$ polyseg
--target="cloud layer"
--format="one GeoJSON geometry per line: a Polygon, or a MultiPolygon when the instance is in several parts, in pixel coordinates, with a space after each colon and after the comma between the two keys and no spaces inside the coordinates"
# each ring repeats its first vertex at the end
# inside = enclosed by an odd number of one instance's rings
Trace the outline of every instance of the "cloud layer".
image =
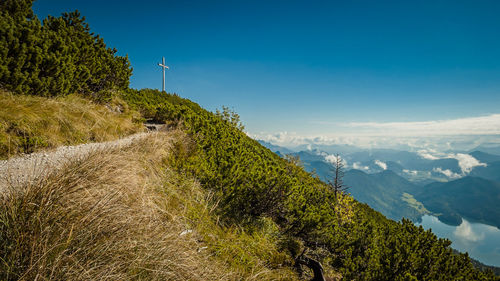
{"type": "Polygon", "coordinates": [[[384,170],[388,169],[387,168],[387,164],[384,162],[379,160],[375,160],[374,163],[384,170]]]}
{"type": "Polygon", "coordinates": [[[455,119],[451,120],[442,120],[419,122],[357,122],[346,123],[316,122],[312,123],[324,125],[324,131],[319,134],[300,134],[293,132],[266,133],[248,134],[253,138],[265,140],[278,145],[290,147],[306,144],[320,145],[344,144],[367,148],[383,147],[388,148],[401,148],[411,151],[429,147],[441,150],[453,149],[464,150],[471,149],[483,143],[489,143],[500,147],[500,114],[492,114],[485,116],[455,119]]]}
{"type": "Polygon", "coordinates": [[[487,165],[486,163],[482,163],[469,154],[457,153],[455,154],[451,154],[447,155],[451,158],[454,158],[458,160],[460,168],[461,168],[463,174],[467,174],[471,172],[474,167],[481,166],[486,167],[487,165]]]}
{"type": "Polygon", "coordinates": [[[462,175],[454,172],[448,169],[444,169],[440,167],[436,167],[438,168],[433,168],[433,172],[440,173],[444,175],[450,179],[457,179],[462,177],[462,175]]]}
{"type": "MultiPolygon", "coordinates": [[[[487,165],[486,163],[482,163],[471,155],[462,153],[440,153],[434,150],[429,149],[418,150],[418,154],[422,157],[430,160],[445,159],[449,158],[452,159],[456,159],[460,168],[462,172],[462,176],[468,174],[476,167],[481,166],[486,167],[487,165]]],[[[446,175],[451,178],[456,178],[456,174],[448,170],[444,170],[435,170],[435,172],[439,172],[446,175]]]]}
{"type": "Polygon", "coordinates": [[[500,114],[492,114],[487,116],[463,118],[448,120],[442,120],[418,122],[354,122],[345,124],[344,126],[356,128],[365,132],[370,132],[378,135],[383,134],[407,136],[451,135],[489,135],[500,134],[500,114]]]}

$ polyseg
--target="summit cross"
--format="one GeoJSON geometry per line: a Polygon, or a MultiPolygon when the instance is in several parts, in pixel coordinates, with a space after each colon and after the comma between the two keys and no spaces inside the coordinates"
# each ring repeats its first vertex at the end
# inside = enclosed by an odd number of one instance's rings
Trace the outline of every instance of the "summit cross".
{"type": "Polygon", "coordinates": [[[165,63],[165,59],[166,58],[162,57],[162,63],[158,63],[159,66],[162,67],[163,72],[163,76],[162,91],[165,92],[165,69],[169,69],[169,68],[165,63]]]}

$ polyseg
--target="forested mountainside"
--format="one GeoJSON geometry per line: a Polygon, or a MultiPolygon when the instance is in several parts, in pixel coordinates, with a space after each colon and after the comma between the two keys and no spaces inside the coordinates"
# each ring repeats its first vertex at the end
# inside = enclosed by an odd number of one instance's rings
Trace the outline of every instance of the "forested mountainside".
{"type": "MultiPolygon", "coordinates": [[[[30,1],[5,0],[0,3],[0,65],[0,87],[20,95],[60,96],[75,92],[93,103],[112,105],[120,102],[140,113],[142,120],[149,119],[166,124],[181,135],[164,144],[170,149],[169,156],[148,162],[146,172],[137,174],[145,177],[170,172],[177,176],[169,183],[181,194],[186,182],[194,181],[200,184],[200,193],[209,198],[205,205],[211,216],[200,220],[188,216],[194,229],[207,220],[215,220],[211,228],[235,232],[236,240],[256,247],[230,249],[217,243],[217,236],[228,237],[224,231],[201,238],[199,243],[207,243],[206,263],[235,268],[250,273],[256,265],[278,274],[262,275],[262,279],[292,279],[301,278],[295,262],[303,255],[322,261],[326,273],[345,280],[499,280],[491,272],[485,273],[475,268],[467,255],[453,253],[449,241],[437,238],[433,233],[415,225],[409,220],[394,222],[344,193],[337,194],[326,184],[303,169],[294,157],[283,159],[246,135],[237,114],[226,109],[213,113],[178,95],[148,89],[136,90],[127,88],[130,68],[126,58],[116,57],[114,50],[106,48],[101,38],[93,34],[77,12],[45,20],[43,25],[33,14],[30,1]],[[74,63],[78,55],[89,53],[89,57],[74,63]],[[118,68],[119,77],[111,75],[118,68]],[[234,259],[226,259],[229,251],[234,259]]],[[[146,223],[158,222],[163,226],[172,222],[162,217],[175,218],[188,201],[176,200],[162,205],[163,200],[175,195],[164,185],[156,186],[150,201],[155,204],[135,204],[142,192],[132,192],[119,199],[135,208],[113,208],[103,218],[112,220],[121,214],[139,219],[124,221],[126,228],[88,228],[99,232],[98,241],[71,220],[85,218],[85,211],[91,212],[95,220],[101,217],[94,209],[68,209],[67,201],[60,199],[52,209],[50,203],[55,193],[63,199],[66,191],[73,197],[74,186],[90,188],[92,181],[104,179],[84,170],[85,180],[79,181],[80,168],[90,164],[89,172],[107,166],[100,176],[114,168],[111,157],[104,161],[84,162],[75,166],[54,185],[42,185],[27,192],[15,192],[1,199],[0,241],[1,279],[20,280],[28,276],[46,280],[67,274],[68,267],[57,265],[78,264],[78,257],[87,252],[101,258],[97,266],[91,258],[70,270],[97,274],[78,278],[99,279],[103,271],[95,270],[116,261],[122,278],[149,280],[157,278],[155,267],[166,264],[156,254],[155,241],[166,247],[170,241],[159,233],[145,237],[152,229],[136,223],[147,217],[146,223]],[[41,236],[45,245],[54,245],[42,254],[33,247],[41,236]],[[128,243],[115,235],[132,235],[138,244],[128,243]],[[64,216],[44,216],[40,210],[55,210],[51,214],[68,214],[64,216]],[[142,215],[147,208],[158,208],[154,214],[142,215]],[[45,192],[52,186],[58,186],[57,193],[45,192]],[[101,248],[94,248],[96,241],[104,243],[101,248]],[[163,211],[168,204],[179,207],[163,211]],[[51,236],[50,229],[57,229],[56,236],[51,236]],[[121,254],[117,257],[113,256],[116,250],[121,254]],[[75,234],[81,230],[83,237],[75,234]]],[[[226,279],[260,279],[256,276],[241,274],[226,279]]],[[[179,254],[196,255],[184,247],[178,247],[179,254]]],[[[81,192],[72,202],[85,199],[85,192],[81,192]]],[[[137,155],[131,158],[124,157],[125,162],[145,156],[137,155]]],[[[91,193],[94,200],[99,196],[99,189],[91,193]]],[[[206,279],[218,279],[207,272],[206,279]]],[[[108,175],[120,177],[129,172],[108,175]]],[[[182,278],[191,279],[188,270],[182,278]]],[[[100,186],[107,187],[107,182],[99,182],[100,186]]],[[[134,188],[140,188],[142,180],[134,188]]]]}
{"type": "Polygon", "coordinates": [[[435,183],[427,185],[416,195],[416,199],[422,202],[430,209],[437,213],[443,214],[439,218],[444,222],[454,225],[459,225],[462,221],[462,217],[473,219],[480,222],[483,222],[500,227],[500,211],[498,207],[498,203],[500,199],[500,183],[477,177],[468,176],[457,180],[443,183],[435,183]]]}
{"type": "MultiPolygon", "coordinates": [[[[182,161],[178,161],[180,169],[199,179],[203,186],[213,189],[221,200],[220,215],[231,223],[251,222],[263,217],[270,217],[289,239],[299,242],[348,279],[377,280],[394,280],[413,276],[420,280],[443,280],[459,278],[460,274],[467,274],[467,278],[488,278],[473,268],[469,258],[463,254],[456,255],[452,251],[447,240],[439,239],[433,234],[407,220],[398,223],[386,218],[366,205],[355,202],[346,195],[342,195],[342,200],[335,199],[329,187],[294,164],[294,158],[285,160],[248,137],[241,131],[237,116],[226,111],[214,114],[204,110],[196,104],[175,95],[164,95],[154,90],[128,91],[124,97],[131,105],[141,111],[146,117],[171,124],[181,124],[193,139],[192,148],[183,148],[184,154],[182,161]],[[448,272],[447,267],[457,268],[448,272]]],[[[293,256],[299,253],[289,247],[288,252],[293,256]]]]}
{"type": "MultiPolygon", "coordinates": [[[[462,218],[467,218],[473,221],[480,222],[498,227],[500,225],[498,219],[500,210],[498,204],[500,189],[497,178],[499,174],[499,156],[478,151],[473,151],[469,155],[476,158],[482,164],[472,168],[469,174],[457,174],[450,178],[438,178],[433,173],[434,169],[448,163],[447,169],[456,169],[458,161],[451,158],[434,160],[424,159],[417,154],[404,151],[385,150],[366,151],[343,155],[352,164],[344,174],[344,184],[349,187],[349,193],[357,200],[367,204],[387,217],[397,221],[406,218],[419,223],[423,214],[431,214],[450,225],[460,225],[462,218]],[[427,167],[425,171],[409,169],[416,166],[427,167]],[[376,164],[379,158],[385,164],[383,168],[376,164]],[[397,156],[407,159],[396,164],[397,156]]],[[[326,182],[334,177],[335,166],[325,158],[333,155],[319,150],[291,152],[291,155],[299,157],[301,163],[306,170],[317,174],[319,178],[326,182]]],[[[279,155],[286,149],[263,142],[264,145],[279,155]]]]}

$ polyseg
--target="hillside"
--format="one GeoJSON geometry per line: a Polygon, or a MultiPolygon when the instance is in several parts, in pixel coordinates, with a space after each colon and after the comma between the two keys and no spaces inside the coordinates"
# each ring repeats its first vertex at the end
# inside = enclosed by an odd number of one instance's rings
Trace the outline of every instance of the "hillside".
{"type": "MultiPolygon", "coordinates": [[[[260,217],[268,217],[277,223],[282,235],[305,246],[327,264],[347,279],[376,280],[392,280],[408,275],[435,280],[446,280],[455,274],[472,274],[465,279],[484,279],[473,269],[469,259],[453,254],[448,241],[439,239],[432,233],[415,226],[408,219],[398,223],[387,219],[364,204],[346,201],[338,206],[327,187],[294,164],[295,158],[282,159],[277,155],[246,136],[242,131],[237,115],[225,111],[214,114],[201,109],[198,105],[174,95],[164,95],[154,90],[143,90],[136,93],[128,91],[124,97],[134,107],[152,117],[170,124],[181,124],[193,139],[192,153],[186,152],[179,164],[180,169],[196,177],[202,185],[220,196],[220,215],[230,223],[240,223],[244,221],[252,221],[260,217]],[[449,262],[471,270],[450,271],[439,265],[454,268],[449,262]],[[151,110],[152,101],[159,101],[165,109],[151,110]],[[435,270],[427,268],[429,263],[436,264],[435,270]],[[349,208],[354,212],[345,213],[349,208]],[[435,262],[440,259],[444,264],[435,262]]],[[[284,250],[293,256],[297,254],[296,250],[285,246],[284,250]]],[[[343,201],[349,197],[343,196],[343,201]]]]}
{"type": "Polygon", "coordinates": [[[0,279],[5,280],[100,280],[104,279],[139,280],[245,280],[257,278],[261,280],[294,280],[297,276],[289,269],[278,264],[287,262],[287,256],[276,251],[275,228],[270,222],[262,221],[265,226],[249,235],[239,229],[218,224],[213,212],[213,198],[195,180],[178,173],[169,165],[165,164],[175,151],[174,143],[181,141],[186,137],[181,131],[165,133],[150,134],[127,145],[94,149],[82,157],[72,157],[66,160],[62,166],[47,173],[47,167],[32,175],[34,183],[23,181],[6,186],[8,192],[3,191],[0,200],[0,251],[3,262],[0,266],[0,279]]]}
{"type": "Polygon", "coordinates": [[[174,95],[165,95],[156,91],[146,90],[139,93],[130,91],[122,95],[136,109],[146,112],[140,105],[140,99],[161,100],[161,106],[144,116],[160,119],[181,130],[165,142],[148,140],[137,144],[138,154],[131,150],[109,151],[110,155],[97,153],[70,165],[61,171],[49,175],[47,180],[61,183],[27,187],[25,193],[13,193],[2,201],[2,210],[8,219],[1,227],[4,238],[19,234],[28,244],[67,241],[65,246],[47,256],[48,246],[33,252],[19,244],[16,248],[4,243],[3,258],[11,265],[7,271],[10,281],[23,274],[34,274],[45,276],[49,272],[75,280],[81,273],[74,263],[83,264],[83,268],[92,268],[95,261],[107,266],[86,273],[82,278],[91,279],[104,271],[148,280],[170,276],[174,280],[180,278],[217,280],[252,279],[257,273],[260,280],[297,279],[292,260],[303,249],[322,261],[329,275],[340,275],[347,279],[376,280],[393,280],[399,276],[427,276],[434,280],[443,280],[449,277],[467,274],[470,281],[482,278],[465,256],[453,254],[448,241],[438,239],[431,233],[415,226],[409,221],[396,223],[385,218],[365,205],[349,201],[347,195],[336,204],[324,185],[297,166],[266,149],[240,131],[236,116],[228,112],[213,114],[202,109],[198,105],[174,95]],[[178,220],[179,227],[171,227],[165,232],[135,231],[151,225],[143,219],[132,219],[138,216],[143,217],[150,207],[130,205],[124,209],[122,204],[145,204],[143,185],[129,178],[135,174],[147,182],[159,182],[154,178],[160,175],[160,184],[166,172],[169,184],[157,186],[156,209],[167,218],[178,220]],[[115,179],[120,187],[125,180],[131,192],[140,192],[141,202],[127,201],[98,206],[105,215],[96,209],[89,210],[79,203],[70,211],[64,209],[72,206],[53,202],[75,202],[95,199],[86,196],[91,189],[80,184],[114,187],[115,179]],[[129,218],[121,229],[134,232],[109,234],[103,226],[114,227],[110,222],[116,220],[114,216],[124,214],[129,218]],[[120,237],[134,235],[141,251],[125,255],[129,246],[120,237]],[[187,229],[192,230],[196,241],[171,240],[187,229]],[[57,229],[53,227],[53,215],[61,213],[75,214],[65,218],[57,229]],[[44,257],[42,267],[34,269],[27,262],[37,256],[44,257]],[[186,190],[186,184],[193,181],[201,183],[194,195],[186,190]],[[25,233],[18,230],[43,229],[51,225],[49,233],[25,233]],[[438,264],[448,267],[454,264],[467,271],[449,271],[438,264]],[[13,202],[27,202],[13,213],[13,202]],[[192,198],[208,198],[205,203],[191,202],[192,198]],[[35,213],[44,213],[43,220],[32,218],[35,213]],[[151,249],[149,232],[157,241],[151,249]],[[30,200],[39,200],[48,204],[32,204],[30,200]],[[427,268],[429,262],[437,265],[435,270],[427,268]],[[191,252],[193,248],[204,249],[208,252],[191,252]],[[105,255],[97,257],[104,249],[112,251],[105,255]],[[73,192],[74,188],[88,190],[84,193],[73,192]],[[32,205],[49,209],[32,210],[32,205]],[[95,226],[86,222],[98,218],[95,226]],[[27,216],[10,216],[20,212],[27,216]],[[124,171],[115,168],[125,164],[124,171]],[[171,262],[167,267],[164,263],[165,259],[171,262]],[[198,261],[188,266],[183,263],[198,261]],[[67,271],[53,270],[66,267],[67,271]],[[47,206],[60,206],[53,210],[47,206]],[[52,192],[46,188],[58,188],[52,192]],[[161,264],[162,271],[155,270],[161,264]],[[128,263],[131,258],[137,263],[128,263]],[[436,258],[443,262],[435,263],[436,258]]]}
{"type": "Polygon", "coordinates": [[[258,140],[259,143],[265,147],[276,153],[283,155],[285,155],[293,153],[293,151],[287,148],[271,144],[271,143],[262,140],[258,140]]]}
{"type": "Polygon", "coordinates": [[[472,152],[476,151],[480,151],[486,153],[494,155],[500,155],[500,146],[499,146],[496,144],[485,144],[478,146],[471,150],[472,152]]]}
{"type": "Polygon", "coordinates": [[[380,212],[389,218],[398,221],[403,218],[407,218],[417,222],[426,210],[420,210],[406,201],[413,199],[411,195],[418,187],[389,170],[375,174],[367,174],[358,170],[350,170],[345,173],[344,182],[349,187],[348,192],[357,200],[361,202],[366,203],[371,207],[380,212]]]}
{"type": "MultiPolygon", "coordinates": [[[[348,192],[356,200],[367,204],[372,208],[380,212],[385,216],[396,221],[406,218],[415,221],[419,221],[422,215],[429,212],[412,195],[420,190],[420,187],[395,173],[393,169],[401,171],[402,169],[398,163],[390,161],[386,162],[387,170],[383,170],[371,160],[369,164],[376,166],[381,172],[369,174],[357,169],[352,169],[345,172],[344,179],[345,185],[349,187],[348,192]]],[[[323,155],[320,153],[302,151],[291,154],[299,158],[300,162],[304,169],[316,175],[325,182],[333,178],[333,172],[331,163],[327,163],[323,155]]],[[[280,150],[274,146],[270,146],[265,143],[265,146],[276,152],[280,150]]],[[[366,165],[362,162],[361,165],[366,165]]]]}
{"type": "MultiPolygon", "coordinates": [[[[150,120],[164,124],[168,131],[135,140],[126,146],[97,150],[82,157],[70,157],[60,166],[49,166],[27,180],[12,179],[1,182],[0,209],[0,280],[311,280],[312,271],[299,263],[307,257],[322,262],[325,275],[341,280],[500,280],[490,272],[483,272],[475,268],[467,254],[454,253],[448,240],[441,239],[406,219],[396,223],[345,193],[336,193],[316,176],[307,172],[293,156],[280,157],[246,134],[237,114],[224,107],[214,113],[206,110],[194,102],[176,95],[149,89],[136,90],[127,88],[132,71],[128,58],[115,55],[117,50],[106,47],[103,39],[96,35],[77,11],[40,21],[33,13],[30,0],[8,0],[0,2],[0,69],[0,88],[10,91],[1,100],[28,100],[18,109],[13,101],[3,117],[7,125],[2,128],[6,136],[28,141],[43,139],[49,143],[44,148],[99,140],[100,133],[113,139],[142,129],[137,120],[150,120]],[[114,104],[121,104],[120,110],[114,110],[114,104]],[[27,121],[18,125],[17,118],[27,121]],[[86,114],[88,107],[93,114],[86,114]]],[[[40,147],[36,141],[34,146],[15,145],[16,153],[37,151],[40,147]]],[[[12,156],[10,143],[7,156],[12,156]]]]}
{"type": "Polygon", "coordinates": [[[438,216],[443,222],[454,225],[458,225],[462,222],[461,217],[476,221],[494,225],[500,228],[500,208],[497,206],[500,199],[500,184],[486,179],[469,176],[457,180],[444,183],[436,183],[430,184],[422,188],[421,192],[415,194],[415,197],[424,204],[427,208],[435,213],[441,214],[438,216]]]}
{"type": "Polygon", "coordinates": [[[487,166],[476,167],[472,170],[470,174],[471,176],[480,177],[490,180],[498,182],[500,182],[500,161],[495,161],[487,164],[487,166]]]}
{"type": "Polygon", "coordinates": [[[490,163],[500,161],[500,156],[498,155],[491,154],[476,150],[470,153],[469,154],[478,160],[483,163],[490,163]]]}
{"type": "Polygon", "coordinates": [[[73,95],[56,98],[50,98],[22,95],[14,95],[0,90],[0,159],[4,159],[24,153],[31,153],[37,151],[50,149],[63,145],[71,145],[89,142],[102,142],[117,139],[143,130],[143,126],[138,121],[138,113],[131,111],[125,103],[117,101],[104,104],[97,104],[78,95],[73,95]]]}

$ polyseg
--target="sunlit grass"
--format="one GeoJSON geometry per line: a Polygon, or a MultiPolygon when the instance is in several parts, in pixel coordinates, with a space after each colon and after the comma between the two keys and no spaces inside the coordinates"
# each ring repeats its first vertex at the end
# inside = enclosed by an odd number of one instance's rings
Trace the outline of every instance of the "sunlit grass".
{"type": "Polygon", "coordinates": [[[33,96],[15,95],[0,91],[0,160],[21,153],[29,153],[43,149],[66,145],[90,142],[100,142],[119,138],[142,130],[142,125],[138,122],[134,122],[137,113],[128,109],[126,105],[117,101],[106,106],[93,103],[86,99],[73,95],[52,99],[33,96]]]}
{"type": "Polygon", "coordinates": [[[171,140],[186,136],[181,132],[176,131],[165,134],[154,134],[126,149],[92,153],[83,159],[72,161],[59,170],[38,177],[20,188],[12,186],[2,195],[0,203],[0,280],[297,280],[289,264],[289,258],[277,250],[274,225],[271,221],[251,233],[247,233],[238,228],[221,226],[213,213],[216,206],[212,196],[201,188],[197,182],[171,169],[167,161],[172,148],[171,140]]]}

